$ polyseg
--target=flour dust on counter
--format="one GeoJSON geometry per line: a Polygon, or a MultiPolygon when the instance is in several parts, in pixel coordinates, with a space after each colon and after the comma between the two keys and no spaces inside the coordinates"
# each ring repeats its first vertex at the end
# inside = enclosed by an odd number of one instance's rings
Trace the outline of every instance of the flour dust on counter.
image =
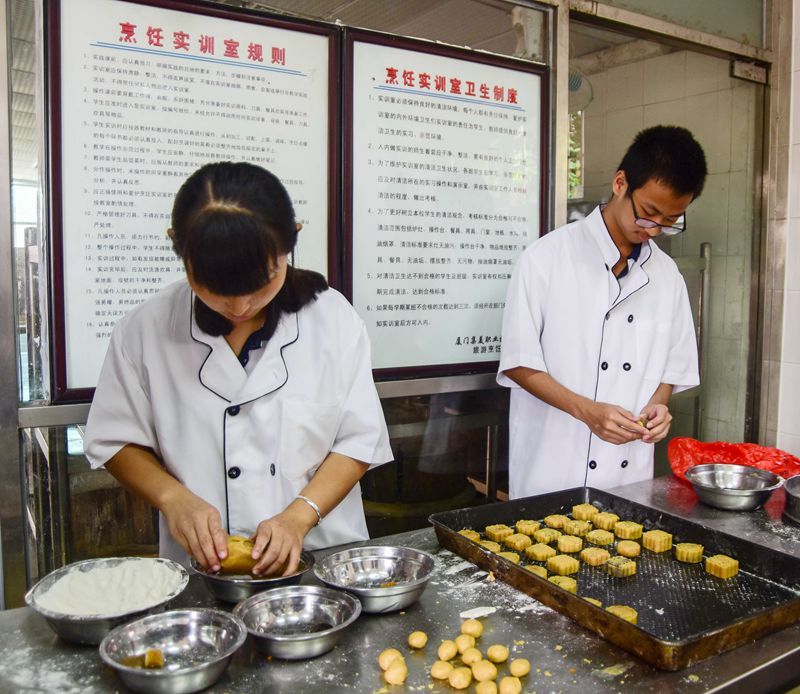
{"type": "MultiPolygon", "coordinates": [[[[448,550],[440,548],[434,555],[436,567],[430,584],[440,586],[446,594],[455,592],[475,605],[476,614],[470,614],[469,617],[484,616],[486,608],[492,608],[492,612],[499,610],[515,613],[542,614],[555,613],[552,609],[531,597],[500,581],[493,581],[490,574],[448,550]],[[485,602],[490,595],[492,602],[485,602]]],[[[465,612],[460,615],[464,618],[465,612]]]]}
{"type": "Polygon", "coordinates": [[[70,651],[47,655],[46,666],[40,665],[45,661],[40,650],[29,646],[22,646],[21,632],[17,631],[5,634],[0,647],[0,692],[57,692],[61,694],[90,694],[103,691],[102,678],[90,668],[83,665],[82,661],[96,658],[96,649],[89,649],[85,651],[87,657],[83,658],[70,651]],[[83,673],[78,677],[75,673],[83,673]]]}

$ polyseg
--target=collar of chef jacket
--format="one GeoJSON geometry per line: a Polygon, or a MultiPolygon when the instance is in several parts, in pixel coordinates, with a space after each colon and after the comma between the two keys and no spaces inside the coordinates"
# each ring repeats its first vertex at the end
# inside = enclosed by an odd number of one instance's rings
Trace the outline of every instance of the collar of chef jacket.
{"type": "Polygon", "coordinates": [[[190,292],[191,310],[190,335],[194,341],[207,346],[210,351],[200,368],[198,377],[203,386],[227,402],[238,404],[243,404],[264,396],[282,387],[288,379],[288,372],[283,356],[283,350],[299,338],[299,321],[297,313],[283,313],[273,335],[266,344],[264,352],[250,373],[245,370],[234,352],[223,336],[213,336],[201,330],[196,322],[194,312],[194,294],[190,292]]]}
{"type": "Polygon", "coordinates": [[[643,267],[652,255],[651,241],[642,242],[638,260],[630,269],[623,284],[614,276],[612,269],[621,257],[620,251],[614,242],[601,214],[602,207],[598,205],[587,217],[585,221],[589,229],[591,238],[595,241],[607,270],[609,286],[609,308],[612,308],[649,283],[649,278],[643,267]]]}

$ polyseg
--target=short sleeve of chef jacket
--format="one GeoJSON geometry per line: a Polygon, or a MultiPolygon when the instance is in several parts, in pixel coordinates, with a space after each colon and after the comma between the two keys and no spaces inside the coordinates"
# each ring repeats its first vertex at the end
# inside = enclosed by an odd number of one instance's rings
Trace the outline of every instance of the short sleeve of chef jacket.
{"type": "Polygon", "coordinates": [[[503,312],[501,357],[497,380],[500,385],[515,388],[519,386],[505,375],[504,371],[520,366],[542,371],[547,371],[540,338],[543,320],[543,307],[541,302],[548,296],[547,283],[546,257],[549,253],[549,248],[543,242],[549,238],[545,236],[524,251],[515,267],[508,287],[505,307],[503,312]]]}
{"type": "Polygon", "coordinates": [[[159,456],[159,450],[149,395],[142,386],[143,381],[134,364],[125,352],[125,338],[128,321],[124,318],[114,329],[95,392],[86,427],[85,454],[91,466],[98,469],[126,445],[133,444],[150,448],[159,456]]]}
{"type": "Polygon", "coordinates": [[[346,322],[355,339],[353,344],[344,350],[345,358],[352,370],[349,381],[349,391],[345,400],[338,430],[331,451],[371,465],[379,465],[393,460],[388,433],[380,401],[372,378],[371,349],[365,325],[348,303],[347,307],[352,319],[346,322]]]}
{"type": "Polygon", "coordinates": [[[660,382],[673,385],[673,394],[678,393],[698,385],[699,380],[697,340],[686,284],[676,268],[673,289],[673,298],[674,314],[671,322],[670,347],[665,366],[660,382]]]}

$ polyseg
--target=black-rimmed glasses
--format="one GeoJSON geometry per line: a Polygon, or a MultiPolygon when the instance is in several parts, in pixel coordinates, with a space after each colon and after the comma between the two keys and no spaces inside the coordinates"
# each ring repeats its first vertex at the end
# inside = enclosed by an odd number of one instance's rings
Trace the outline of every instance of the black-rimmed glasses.
{"type": "Polygon", "coordinates": [[[686,228],[686,213],[679,216],[674,223],[670,225],[666,225],[647,218],[640,217],[636,208],[632,192],[628,194],[631,201],[634,217],[634,221],[636,225],[642,228],[649,229],[660,227],[662,233],[668,236],[672,236],[682,233],[686,228]]]}

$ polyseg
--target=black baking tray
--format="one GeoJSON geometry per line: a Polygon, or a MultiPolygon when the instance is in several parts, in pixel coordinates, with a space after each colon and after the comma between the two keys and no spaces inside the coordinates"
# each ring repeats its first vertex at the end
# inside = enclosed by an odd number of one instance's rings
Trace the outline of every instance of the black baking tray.
{"type": "Polygon", "coordinates": [[[597,489],[583,487],[506,502],[433,514],[430,518],[440,544],[557,611],[658,668],[674,671],[800,621],[800,559],[788,555],[597,489]],[[704,545],[704,556],[723,553],[739,560],[739,573],[735,578],[721,580],[706,573],[703,564],[683,564],[674,559],[674,551],[658,554],[642,549],[635,576],[621,579],[609,576],[603,569],[582,564],[579,573],[573,576],[578,584],[577,596],[568,592],[458,534],[463,527],[482,531],[486,526],[498,523],[512,524],[519,519],[540,520],[551,514],[570,514],[573,505],[590,502],[602,510],[618,514],[620,518],[644,524],[645,530],[658,528],[674,534],[674,542],[695,542],[704,545]],[[628,605],[638,611],[638,625],[631,624],[587,602],[583,597],[596,597],[605,607],[613,604],[628,605]]]}

